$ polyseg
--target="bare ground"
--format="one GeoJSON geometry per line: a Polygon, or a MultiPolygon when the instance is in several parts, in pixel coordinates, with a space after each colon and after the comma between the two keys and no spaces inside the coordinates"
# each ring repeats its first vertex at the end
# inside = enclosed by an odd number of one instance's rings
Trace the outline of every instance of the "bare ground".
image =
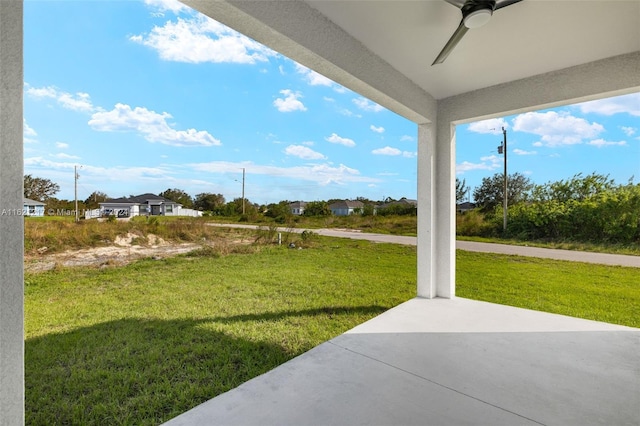
{"type": "Polygon", "coordinates": [[[45,250],[40,250],[40,254],[25,255],[25,272],[41,272],[53,269],[60,266],[70,267],[79,266],[100,267],[125,265],[141,258],[163,258],[186,253],[202,247],[202,244],[190,243],[174,243],[168,242],[151,234],[147,236],[147,245],[131,244],[137,235],[129,234],[115,239],[114,245],[76,250],[69,250],[62,253],[47,254],[45,250]]]}

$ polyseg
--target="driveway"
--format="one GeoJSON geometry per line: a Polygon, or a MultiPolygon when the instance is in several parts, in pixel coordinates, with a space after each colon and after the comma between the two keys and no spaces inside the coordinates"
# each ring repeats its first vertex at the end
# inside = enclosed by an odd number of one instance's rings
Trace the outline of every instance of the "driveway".
{"type": "MultiPolygon", "coordinates": [[[[501,244],[464,241],[456,241],[456,248],[460,250],[532,257],[600,264],[640,268],[640,256],[622,255],[542,248],[501,244]]],[[[288,232],[301,233],[305,230],[310,230],[319,235],[334,237],[367,240],[377,242],[410,245],[417,245],[417,237],[370,233],[364,233],[356,230],[342,229],[326,229],[286,228],[278,228],[278,232],[288,232]]],[[[242,224],[212,224],[212,226],[252,229],[257,229],[261,226],[242,224]]]]}

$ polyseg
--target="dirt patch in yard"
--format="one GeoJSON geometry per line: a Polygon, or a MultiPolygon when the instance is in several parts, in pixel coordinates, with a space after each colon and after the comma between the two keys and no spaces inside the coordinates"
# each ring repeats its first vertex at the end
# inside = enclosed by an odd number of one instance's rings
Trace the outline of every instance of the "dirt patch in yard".
{"type": "Polygon", "coordinates": [[[203,247],[203,244],[189,243],[174,243],[168,242],[152,234],[148,234],[142,241],[138,235],[130,233],[115,238],[114,245],[76,250],[70,250],[60,253],[46,254],[46,248],[38,250],[39,254],[31,255],[25,255],[25,272],[41,272],[53,269],[60,266],[68,267],[85,266],[96,267],[121,266],[143,258],[164,258],[186,253],[203,247]]]}

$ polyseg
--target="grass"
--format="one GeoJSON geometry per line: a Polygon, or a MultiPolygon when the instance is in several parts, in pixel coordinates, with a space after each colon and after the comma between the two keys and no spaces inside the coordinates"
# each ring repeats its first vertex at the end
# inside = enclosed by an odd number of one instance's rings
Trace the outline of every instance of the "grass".
{"type": "Polygon", "coordinates": [[[415,266],[399,260],[412,259],[415,248],[372,244],[358,241],[332,240],[313,249],[295,250],[278,247],[266,247],[254,254],[216,257],[181,257],[158,261],[146,260],[122,268],[104,269],[63,269],[26,277],[26,367],[27,423],[31,425],[60,424],[157,424],[276,366],[412,297],[415,291],[415,266]]]}
{"type": "Polygon", "coordinates": [[[457,251],[457,259],[456,294],[461,297],[588,319],[636,327],[640,327],[640,269],[623,267],[599,265],[515,256],[457,251]]]}
{"type": "MultiPolygon", "coordinates": [[[[67,268],[26,276],[25,315],[26,423],[32,425],[64,424],[109,425],[125,424],[148,425],[161,423],[284,362],[416,295],[416,264],[415,247],[318,237],[308,249],[296,250],[267,245],[249,254],[211,255],[206,249],[192,256],[140,261],[124,267],[103,269],[67,268]]],[[[458,251],[457,258],[457,292],[458,296],[633,326],[640,326],[640,269],[624,268],[458,251]]]]}
{"type": "Polygon", "coordinates": [[[504,238],[474,237],[470,236],[462,236],[458,235],[456,238],[463,241],[471,241],[493,243],[523,246],[579,251],[603,253],[630,255],[640,256],[640,244],[636,243],[630,243],[626,244],[618,243],[600,243],[573,241],[559,241],[523,240],[504,238]]]}

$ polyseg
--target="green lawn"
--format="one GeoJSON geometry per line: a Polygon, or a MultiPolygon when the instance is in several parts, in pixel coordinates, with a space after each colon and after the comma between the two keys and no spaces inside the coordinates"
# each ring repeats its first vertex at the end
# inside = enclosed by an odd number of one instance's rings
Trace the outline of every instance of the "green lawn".
{"type": "MultiPolygon", "coordinates": [[[[62,269],[26,277],[26,423],[31,425],[84,424],[158,424],[182,412],[276,366],[414,296],[416,285],[415,247],[346,240],[320,238],[314,247],[301,250],[265,246],[256,253],[206,257],[181,257],[163,260],[145,260],[120,268],[94,269],[62,269]]],[[[458,252],[458,295],[640,327],[640,270],[474,253],[458,252]]]]}

